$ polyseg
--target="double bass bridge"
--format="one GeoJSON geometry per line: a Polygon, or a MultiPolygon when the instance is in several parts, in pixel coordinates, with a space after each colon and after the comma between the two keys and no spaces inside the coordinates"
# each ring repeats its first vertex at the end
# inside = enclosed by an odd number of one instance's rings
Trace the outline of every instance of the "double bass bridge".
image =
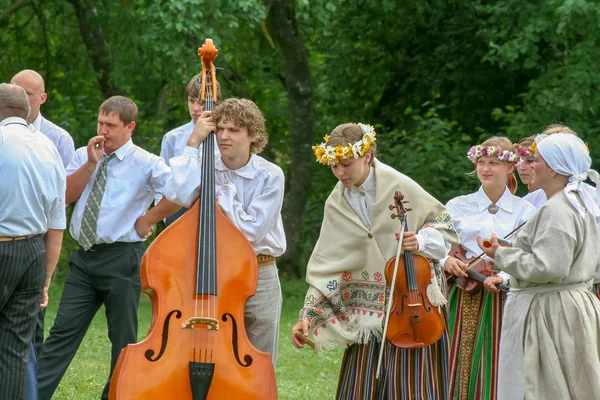
{"type": "Polygon", "coordinates": [[[193,329],[201,326],[205,326],[207,330],[212,330],[219,331],[219,321],[213,318],[201,317],[193,317],[182,323],[182,329],[193,329]]]}

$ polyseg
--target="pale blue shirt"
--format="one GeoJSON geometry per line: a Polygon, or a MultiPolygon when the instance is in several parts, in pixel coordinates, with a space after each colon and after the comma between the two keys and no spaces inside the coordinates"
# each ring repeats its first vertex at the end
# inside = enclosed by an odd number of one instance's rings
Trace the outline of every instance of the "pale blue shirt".
{"type": "MultiPolygon", "coordinates": [[[[253,154],[246,165],[236,170],[229,169],[218,155],[215,160],[215,179],[217,200],[223,212],[244,234],[252,245],[256,253],[278,257],[285,252],[286,242],[281,213],[284,194],[284,175],[281,168],[259,156],[253,154]]],[[[170,160],[172,175],[167,184],[166,199],[189,208],[199,196],[201,176],[202,156],[198,149],[189,146],[184,149],[183,155],[170,160]]]]}
{"type": "MultiPolygon", "coordinates": [[[[167,165],[170,165],[170,159],[174,157],[182,155],[195,126],[194,122],[190,120],[190,122],[172,130],[165,134],[162,140],[160,156],[161,156],[167,165]]],[[[215,155],[220,154],[216,141],[216,134],[215,137],[215,155]]],[[[199,149],[201,154],[203,144],[200,144],[199,149]]]]}
{"type": "Polygon", "coordinates": [[[60,155],[64,167],[66,168],[69,164],[74,156],[75,150],[73,139],[67,131],[48,120],[43,117],[41,112],[31,125],[48,137],[56,147],[60,155]]]}
{"type": "Polygon", "coordinates": [[[0,122],[0,236],[24,236],[38,234],[43,234],[50,229],[65,229],[66,225],[65,199],[66,185],[65,171],[58,151],[48,138],[42,135],[36,134],[29,129],[25,120],[17,117],[10,117],[0,122]]]}
{"type": "MultiPolygon", "coordinates": [[[[490,238],[493,232],[501,239],[535,214],[536,210],[532,204],[514,195],[506,188],[503,194],[496,203],[499,212],[492,214],[487,209],[492,203],[481,186],[478,191],[474,193],[457,197],[449,201],[446,205],[447,210],[452,220],[459,237],[459,243],[466,251],[466,258],[476,257],[482,252],[477,243],[477,235],[481,235],[482,239],[490,238]]],[[[501,271],[500,274],[506,282],[508,275],[501,271]]],[[[517,233],[506,239],[512,243],[517,233]]],[[[441,265],[445,264],[448,256],[440,261],[441,265]]],[[[494,261],[485,256],[483,257],[487,260],[494,261]]]]}
{"type": "MultiPolygon", "coordinates": [[[[110,162],[107,167],[107,177],[105,190],[99,212],[96,244],[120,242],[137,242],[145,240],[137,234],[134,226],[137,219],[144,214],[157,194],[164,195],[166,182],[170,174],[170,169],[161,158],[135,145],[131,139],[115,151],[116,156],[110,162]]],[[[86,203],[102,161],[97,164],[96,168],[76,204],[71,218],[70,233],[77,241],[79,238],[82,218],[86,203]]],[[[72,174],[87,162],[87,147],[82,147],[77,150],[73,159],[67,170],[67,175],[72,174]]]]}

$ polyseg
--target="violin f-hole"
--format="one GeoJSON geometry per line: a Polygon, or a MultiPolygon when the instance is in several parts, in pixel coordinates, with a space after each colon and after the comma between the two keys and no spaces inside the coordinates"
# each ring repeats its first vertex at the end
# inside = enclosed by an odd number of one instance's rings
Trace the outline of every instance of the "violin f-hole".
{"type": "Polygon", "coordinates": [[[163,324],[163,328],[161,346],[159,353],[155,359],[153,358],[155,351],[149,348],[145,353],[145,358],[151,362],[155,362],[162,358],[167,346],[169,330],[169,323],[173,313],[177,319],[181,318],[182,314],[180,310],[172,310],[167,316],[163,324]]]}
{"type": "Polygon", "coordinates": [[[234,317],[230,313],[225,313],[222,317],[222,322],[227,322],[228,316],[232,322],[232,347],[236,360],[240,366],[245,367],[250,367],[254,361],[250,355],[244,355],[244,364],[240,359],[239,355],[238,338],[238,334],[237,323],[234,317]]]}

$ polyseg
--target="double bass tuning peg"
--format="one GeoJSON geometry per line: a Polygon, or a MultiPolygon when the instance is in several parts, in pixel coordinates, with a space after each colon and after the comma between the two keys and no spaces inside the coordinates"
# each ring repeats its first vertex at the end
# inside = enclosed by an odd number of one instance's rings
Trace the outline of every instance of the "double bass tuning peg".
{"type": "Polygon", "coordinates": [[[401,217],[397,214],[391,214],[391,217],[392,219],[399,218],[401,217]]]}
{"type": "Polygon", "coordinates": [[[388,208],[390,211],[394,210],[395,208],[395,206],[393,205],[389,205],[388,208]]]}

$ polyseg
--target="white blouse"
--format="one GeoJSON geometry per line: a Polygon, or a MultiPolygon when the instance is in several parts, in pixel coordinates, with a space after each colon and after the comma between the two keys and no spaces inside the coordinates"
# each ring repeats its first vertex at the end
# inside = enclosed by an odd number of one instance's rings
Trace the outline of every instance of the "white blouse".
{"type": "Polygon", "coordinates": [[[542,205],[546,203],[547,199],[545,192],[541,189],[537,190],[529,193],[523,197],[523,199],[531,203],[536,209],[536,210],[540,208],[542,205]]]}
{"type": "MultiPolygon", "coordinates": [[[[286,242],[281,213],[284,194],[284,174],[278,166],[256,155],[252,155],[246,165],[236,170],[229,169],[218,155],[215,160],[216,192],[218,203],[224,213],[244,234],[252,245],[256,253],[278,257],[285,252],[286,242]]],[[[182,155],[169,159],[172,173],[166,185],[166,199],[189,208],[199,196],[201,179],[202,156],[199,149],[186,146],[182,155]]]]}
{"type": "MultiPolygon", "coordinates": [[[[474,193],[457,197],[449,201],[446,206],[459,236],[460,245],[465,249],[467,258],[476,257],[482,252],[477,243],[477,235],[489,239],[494,232],[500,239],[504,237],[535,214],[536,210],[532,204],[512,194],[507,188],[496,203],[497,211],[494,215],[487,209],[492,203],[484,191],[482,186],[474,193]]],[[[508,279],[507,274],[500,271],[499,275],[503,277],[505,284],[508,279]]],[[[505,239],[511,242],[518,232],[505,239]]],[[[494,261],[490,258],[483,256],[489,263],[494,261]]],[[[440,261],[444,265],[449,256],[440,261]]]]}

